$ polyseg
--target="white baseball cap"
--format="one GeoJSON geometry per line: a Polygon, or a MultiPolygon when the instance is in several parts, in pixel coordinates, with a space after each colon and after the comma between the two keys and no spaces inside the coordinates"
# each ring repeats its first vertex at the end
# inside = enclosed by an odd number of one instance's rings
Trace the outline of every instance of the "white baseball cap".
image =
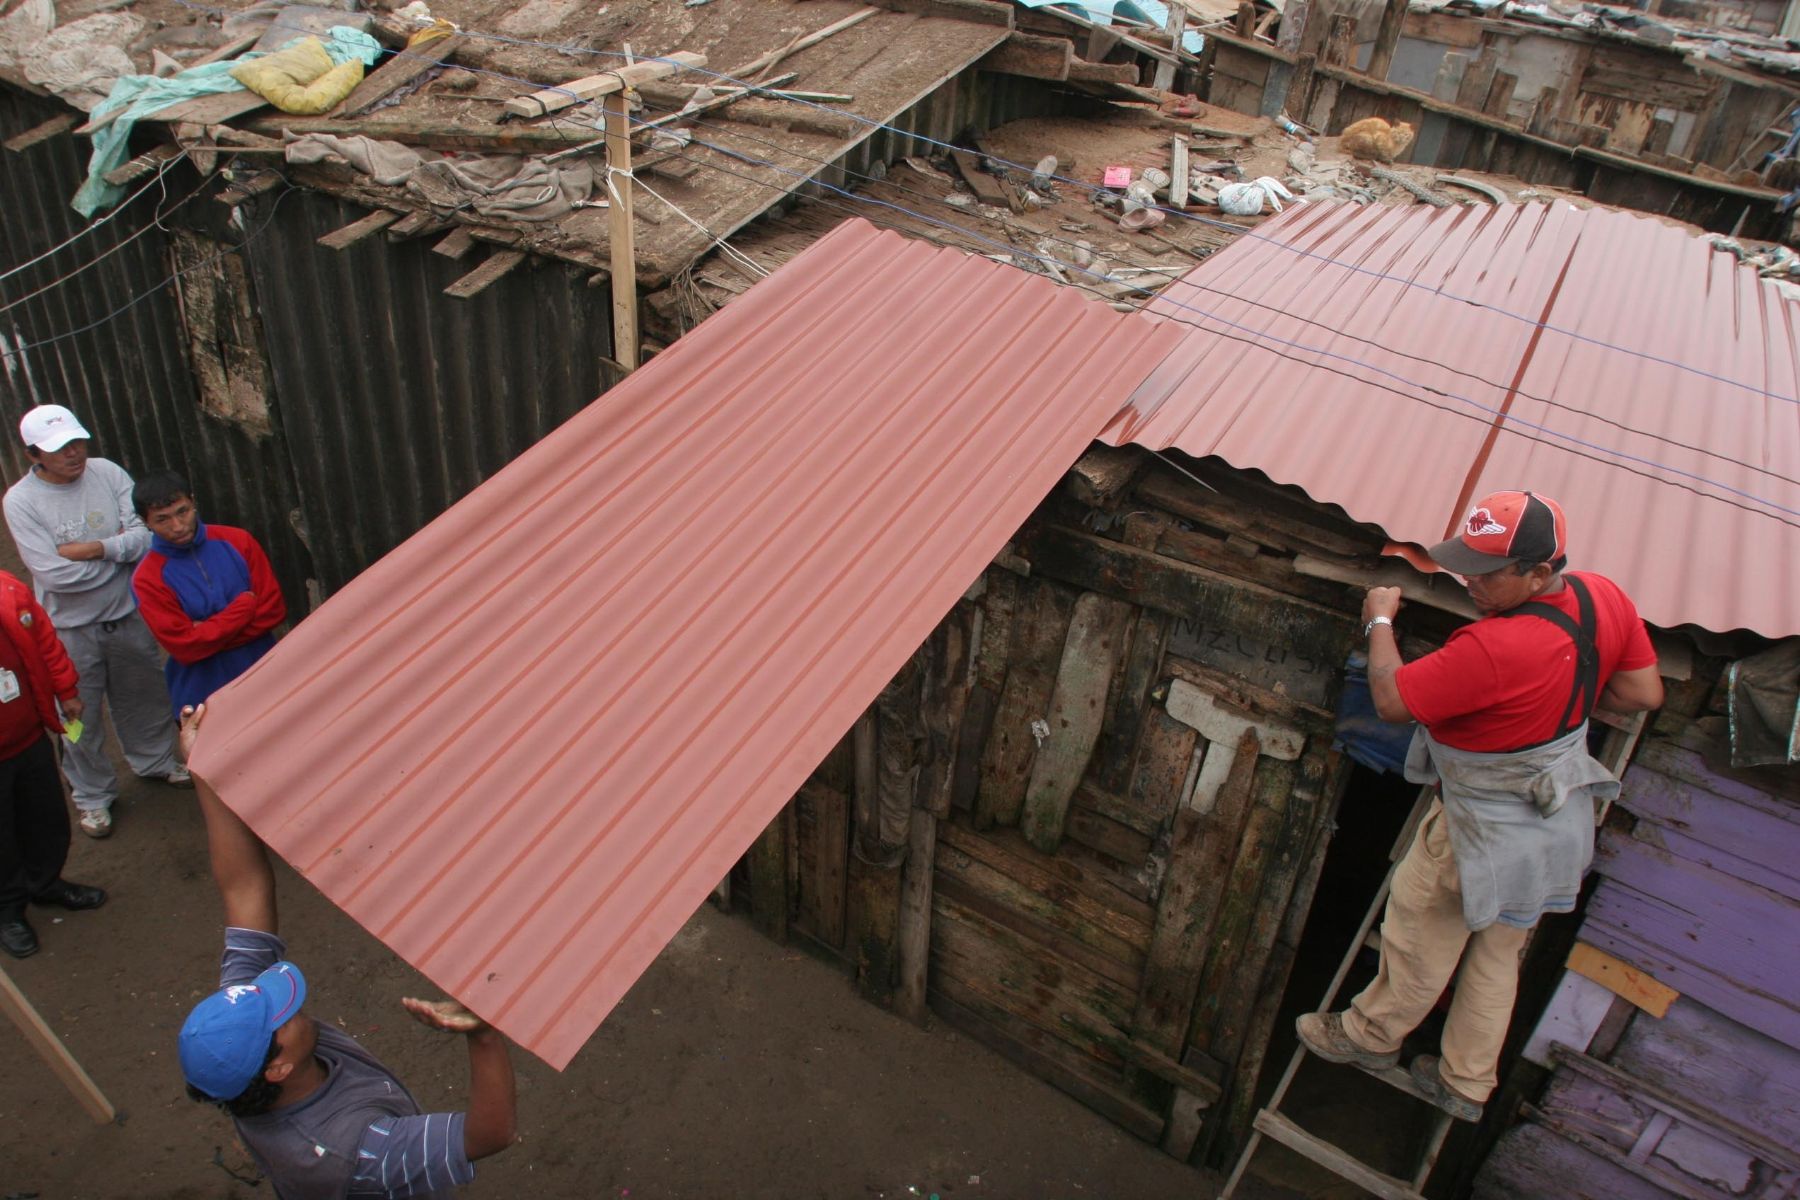
{"type": "Polygon", "coordinates": [[[20,433],[25,445],[47,453],[57,451],[74,439],[91,439],[91,434],[82,426],[70,410],[60,405],[40,405],[27,412],[20,421],[20,433]]]}

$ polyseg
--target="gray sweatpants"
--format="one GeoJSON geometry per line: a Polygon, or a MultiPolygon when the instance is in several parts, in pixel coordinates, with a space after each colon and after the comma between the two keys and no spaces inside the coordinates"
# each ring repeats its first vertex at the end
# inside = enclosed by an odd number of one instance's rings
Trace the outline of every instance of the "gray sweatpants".
{"type": "Polygon", "coordinates": [[[84,811],[110,808],[118,793],[118,780],[108,754],[101,704],[104,698],[128,764],[140,777],[163,777],[176,768],[176,727],[171,717],[170,701],[162,668],[162,652],[137,612],[120,619],[57,630],[79,676],[79,695],[85,707],[83,736],[77,745],[63,739],[63,769],[69,781],[76,807],[84,811]]]}

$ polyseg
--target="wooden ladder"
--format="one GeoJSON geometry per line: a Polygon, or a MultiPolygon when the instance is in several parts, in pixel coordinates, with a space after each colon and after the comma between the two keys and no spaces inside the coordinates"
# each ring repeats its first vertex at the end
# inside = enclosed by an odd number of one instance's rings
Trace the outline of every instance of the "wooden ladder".
{"type": "MultiPolygon", "coordinates": [[[[1408,1071],[1399,1067],[1376,1069],[1347,1064],[1431,1106],[1433,1118],[1422,1153],[1409,1180],[1383,1173],[1339,1147],[1306,1131],[1279,1111],[1303,1059],[1309,1052],[1304,1043],[1298,1043],[1269,1101],[1254,1117],[1251,1135],[1218,1198],[1231,1200],[1264,1136],[1274,1140],[1383,1200],[1424,1200],[1421,1190],[1434,1168],[1454,1119],[1420,1092],[1408,1071]]],[[[1397,868],[1437,792],[1434,784],[1422,789],[1390,853],[1390,866],[1316,1011],[1330,1012],[1359,952],[1366,946],[1379,947],[1379,936],[1375,928],[1385,906],[1397,868]]],[[[1617,777],[1621,775],[1643,729],[1644,713],[1614,719],[1597,711],[1592,719],[1609,726],[1598,759],[1617,777]]],[[[1596,825],[1604,820],[1608,805],[1596,809],[1596,825]]]]}

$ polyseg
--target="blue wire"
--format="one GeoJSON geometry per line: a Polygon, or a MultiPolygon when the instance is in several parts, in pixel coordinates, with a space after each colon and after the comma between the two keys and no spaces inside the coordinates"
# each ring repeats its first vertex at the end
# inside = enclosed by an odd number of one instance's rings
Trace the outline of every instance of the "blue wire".
{"type": "MultiPolygon", "coordinates": [[[[1561,432],[1548,426],[1526,420],[1456,392],[1425,385],[1398,373],[1354,357],[1289,339],[1236,322],[1201,308],[1162,296],[1164,304],[1195,313],[1201,317],[1258,339],[1262,339],[1303,352],[1342,362],[1391,379],[1402,385],[1455,400],[1500,421],[1500,428],[1514,431],[1521,426],[1562,442],[1624,462],[1632,463],[1713,487],[1774,510],[1800,517],[1800,510],[1712,478],[1665,464],[1656,460],[1615,449],[1561,432]]],[[[878,198],[860,195],[817,178],[813,175],[791,170],[771,161],[730,149],[695,137],[693,143],[753,165],[763,166],[817,187],[836,193],[858,203],[871,204],[898,212],[940,228],[954,231],[1003,251],[1008,255],[1048,262],[1055,261],[1060,269],[1076,271],[1102,281],[1120,284],[1130,290],[1153,296],[1157,294],[1151,290],[1104,274],[1022,250],[1008,243],[1003,243],[972,230],[878,198]]],[[[1498,312],[1503,315],[1526,321],[1536,327],[1538,323],[1492,306],[1454,296],[1412,281],[1384,274],[1298,249],[1268,238],[1260,239],[1307,256],[1321,258],[1353,270],[1428,290],[1434,294],[1498,312]]],[[[558,50],[566,53],[624,57],[622,53],[545,43],[462,30],[467,35],[499,42],[558,50]]],[[[1752,391],[1759,390],[1695,368],[1622,347],[1611,347],[1752,391]]],[[[566,89],[540,85],[501,73],[479,68],[463,68],[475,73],[489,75],[541,91],[552,91],[580,99],[566,89]]],[[[924,136],[896,129],[895,132],[952,150],[962,149],[924,136]]],[[[192,0],[175,0],[178,4],[215,13],[230,11],[199,4],[192,0]]],[[[840,113],[863,123],[886,129],[894,128],[857,115],[840,113]]],[[[696,67],[688,68],[722,79],[735,79],[730,76],[696,67]]],[[[1062,180],[1093,192],[1103,190],[1078,181],[1062,180]]],[[[633,56],[638,61],[670,61],[656,56],[633,56]]],[[[1609,345],[1596,339],[1569,334],[1573,337],[1603,346],[1609,345]]],[[[841,111],[804,101],[795,101],[831,112],[841,111]]],[[[1247,232],[1228,223],[1215,223],[1239,233],[1247,232]]],[[[628,113],[627,120],[646,125],[647,119],[631,117],[628,113]]],[[[1790,399],[1764,390],[1763,394],[1773,399],[1790,399]]],[[[1544,328],[1567,333],[1545,323],[1544,328]]],[[[135,303],[151,294],[147,292],[131,303],[135,303]]],[[[159,290],[175,277],[152,290],[159,290]]],[[[104,323],[110,316],[94,324],[104,323]]]]}

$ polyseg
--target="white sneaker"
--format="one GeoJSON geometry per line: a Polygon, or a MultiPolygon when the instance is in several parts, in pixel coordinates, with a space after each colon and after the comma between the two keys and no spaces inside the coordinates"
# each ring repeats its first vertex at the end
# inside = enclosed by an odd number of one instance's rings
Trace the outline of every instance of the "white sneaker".
{"type": "Polygon", "coordinates": [[[168,774],[163,777],[163,781],[171,786],[182,788],[193,788],[194,784],[189,770],[183,764],[178,764],[168,774]]]}
{"type": "Polygon", "coordinates": [[[79,821],[79,826],[82,832],[91,838],[102,839],[109,837],[113,831],[113,820],[109,809],[81,810],[79,821]]]}

